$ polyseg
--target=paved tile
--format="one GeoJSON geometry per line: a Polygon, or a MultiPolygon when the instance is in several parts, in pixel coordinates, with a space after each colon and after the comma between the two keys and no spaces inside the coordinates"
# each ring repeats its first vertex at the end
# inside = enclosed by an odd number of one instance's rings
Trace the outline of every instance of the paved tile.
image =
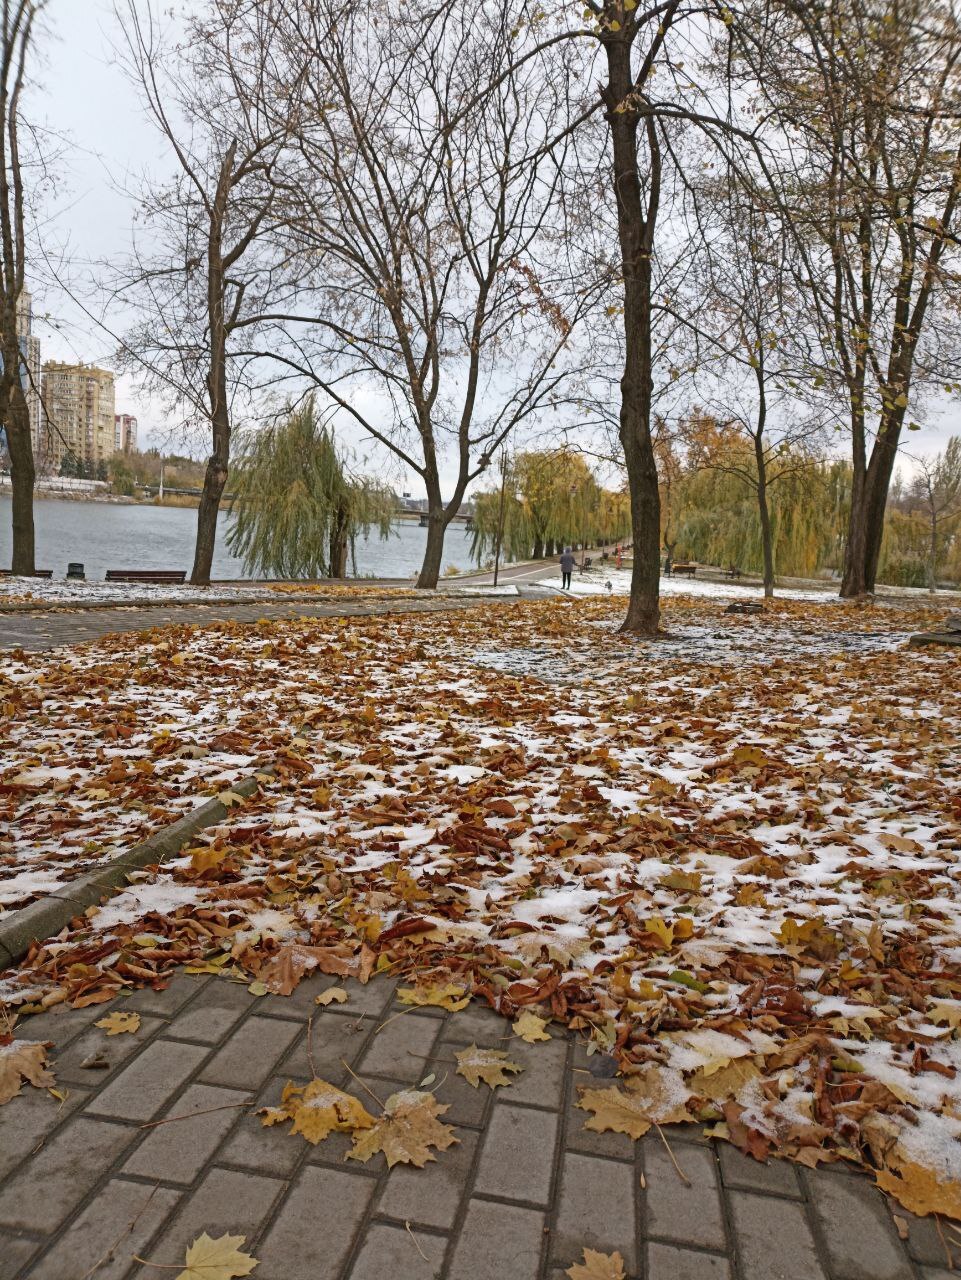
{"type": "Polygon", "coordinates": [[[16,1230],[49,1233],[92,1191],[106,1170],[135,1137],[133,1130],[128,1127],[84,1116],[76,1116],[0,1187],[0,1226],[16,1230]]]}
{"type": "MultiPolygon", "coordinates": [[[[575,1088],[567,1111],[565,1144],[568,1150],[604,1158],[619,1159],[634,1162],[635,1143],[628,1135],[610,1132],[597,1132],[585,1128],[585,1123],[590,1117],[590,1113],[575,1105],[578,1095],[575,1088]]],[[[580,1083],[584,1083],[585,1077],[576,1076],[575,1080],[580,1083]]]]}
{"type": "Polygon", "coordinates": [[[429,1072],[427,1062],[440,1027],[435,1020],[406,1016],[401,1016],[386,1024],[372,1038],[356,1069],[363,1075],[385,1075],[416,1083],[429,1072]]]}
{"type": "Polygon", "coordinates": [[[376,1183],[372,1177],[316,1166],[306,1166],[294,1183],[279,1214],[259,1246],[257,1253],[264,1277],[275,1277],[279,1280],[336,1280],[351,1248],[357,1223],[365,1212],[375,1191],[376,1183]]]}
{"type": "Polygon", "coordinates": [[[243,985],[224,979],[214,979],[205,988],[202,1000],[190,1005],[173,1019],[167,1033],[171,1037],[192,1040],[211,1045],[220,1043],[240,1018],[256,1000],[243,985]]]}
{"type": "Polygon", "coordinates": [[[691,1185],[684,1185],[659,1137],[652,1133],[643,1138],[643,1156],[646,1185],[647,1229],[651,1236],[671,1240],[682,1245],[692,1244],[722,1252],[726,1247],[724,1223],[712,1150],[689,1146],[673,1154],[691,1185]]]}
{"type": "Polygon", "coordinates": [[[824,1280],[824,1272],[816,1255],[814,1239],[801,1205],[795,1202],[744,1192],[731,1192],[728,1198],[732,1213],[743,1280],[824,1280]]]}
{"type": "Polygon", "coordinates": [[[584,1246],[603,1252],[620,1251],[629,1272],[636,1267],[634,1196],[638,1178],[633,1166],[569,1152],[564,1155],[561,1170],[556,1219],[551,1249],[554,1260],[564,1268],[581,1259],[584,1246]]]}
{"type": "Polygon", "coordinates": [[[17,1237],[0,1232],[0,1280],[13,1280],[27,1261],[36,1253],[41,1245],[24,1237],[17,1237]]]}
{"type": "Polygon", "coordinates": [[[719,1142],[718,1151],[722,1180],[725,1186],[737,1189],[761,1191],[776,1195],[799,1198],[801,1191],[796,1168],[789,1161],[772,1159],[765,1163],[755,1160],[727,1142],[719,1142]]]}
{"type": "Polygon", "coordinates": [[[446,1237],[424,1234],[385,1224],[375,1223],[368,1229],[359,1253],[350,1266],[350,1280],[439,1280],[447,1242],[446,1237]]]}
{"type": "MultiPolygon", "coordinates": [[[[269,1175],[286,1178],[291,1175],[304,1154],[305,1140],[299,1137],[291,1139],[289,1132],[290,1124],[265,1126],[257,1112],[263,1107],[274,1107],[280,1104],[282,1089],[285,1081],[278,1077],[269,1082],[250,1109],[239,1109],[234,1113],[235,1127],[217,1155],[218,1164],[239,1166],[269,1175]]],[[[306,1083],[305,1079],[294,1083],[306,1083]]]]}
{"type": "Polygon", "coordinates": [[[470,1202],[453,1255],[448,1273],[448,1280],[537,1280],[545,1235],[546,1217],[535,1210],[475,1199],[470,1202]]]}
{"type": "Polygon", "coordinates": [[[0,1108],[0,1180],[23,1162],[25,1155],[35,1150],[40,1142],[66,1121],[70,1115],[81,1107],[89,1095],[84,1091],[70,1089],[62,1103],[46,1091],[27,1086],[21,1093],[0,1108]]]}
{"type": "Polygon", "coordinates": [[[62,1053],[51,1052],[57,1081],[86,1086],[94,1084],[99,1088],[116,1074],[119,1067],[143,1050],[147,1039],[164,1024],[159,1018],[143,1016],[137,1033],[109,1036],[103,1028],[90,1026],[74,1039],[62,1053]],[[105,1068],[92,1068],[81,1065],[95,1058],[110,1064],[105,1068]]]}
{"type": "Polygon", "coordinates": [[[300,1025],[271,1018],[251,1016],[224,1042],[212,1059],[205,1064],[199,1078],[206,1083],[239,1089],[256,1091],[264,1082],[302,1030],[300,1025]]]}
{"type": "Polygon", "coordinates": [[[88,1105],[87,1112],[129,1120],[146,1121],[154,1118],[204,1060],[208,1052],[206,1047],[158,1039],[150,1044],[103,1089],[88,1105]]]}
{"type": "Polygon", "coordinates": [[[205,985],[217,980],[206,975],[191,975],[176,973],[162,990],[156,990],[150,987],[142,988],[126,998],[117,1007],[123,1010],[132,1011],[169,1018],[174,1016],[186,1002],[198,994],[205,985]]]}
{"type": "Polygon", "coordinates": [[[510,1020],[475,999],[468,1007],[452,1015],[446,1022],[442,1032],[442,1039],[463,1044],[475,1043],[482,1047],[490,1047],[513,1050],[515,1043],[523,1045],[523,1041],[513,1035],[510,1020]]]}
{"type": "Polygon", "coordinates": [[[838,1280],[901,1280],[904,1274],[904,1252],[884,1198],[866,1178],[847,1179],[805,1178],[825,1245],[831,1274],[838,1280]],[[843,1222],[843,1230],[836,1229],[843,1222]]]}
{"type": "Polygon", "coordinates": [[[458,1131],[459,1142],[442,1153],[435,1162],[430,1162],[422,1169],[397,1165],[390,1173],[376,1207],[376,1214],[450,1231],[466,1186],[478,1143],[477,1135],[464,1129],[458,1131]]]}
{"type": "Polygon", "coordinates": [[[549,1203],[559,1116],[554,1113],[517,1106],[499,1101],[494,1106],[483,1141],[475,1182],[475,1192],[507,1199],[543,1205],[549,1203]]]}
{"type": "Polygon", "coordinates": [[[728,1258],[657,1242],[650,1242],[647,1247],[647,1280],[731,1280],[733,1271],[728,1258]]]}
{"type": "MultiPolygon", "coordinates": [[[[509,1089],[510,1101],[557,1109],[562,1106],[567,1078],[566,1066],[568,1045],[566,1040],[558,1038],[549,1043],[540,1042],[532,1045],[527,1044],[515,1037],[507,1048],[509,1058],[524,1068],[523,1072],[511,1077],[512,1082],[509,1089]]],[[[588,1113],[582,1113],[586,1119],[588,1113]]]]}
{"type": "MultiPolygon", "coordinates": [[[[215,1238],[224,1234],[242,1235],[251,1244],[284,1188],[282,1181],[242,1172],[213,1168],[205,1176],[197,1188],[184,1198],[180,1209],[165,1226],[149,1252],[141,1255],[146,1261],[166,1265],[182,1263],[187,1247],[203,1231],[215,1238]]],[[[158,1269],[145,1266],[136,1271],[134,1280],[157,1280],[158,1269]]],[[[309,1214],[304,1220],[308,1224],[312,1220],[309,1214]]]]}
{"type": "Polygon", "coordinates": [[[225,1135],[237,1121],[241,1113],[236,1104],[249,1100],[250,1094],[195,1083],[174,1099],[170,1116],[163,1117],[167,1122],[150,1129],[123,1166],[123,1173],[161,1181],[188,1184],[194,1180],[214,1153],[225,1135]]]}
{"type": "Polygon", "coordinates": [[[109,1181],[95,1201],[91,1203],[59,1238],[54,1246],[30,1270],[30,1280],[65,1280],[69,1276],[91,1276],[92,1280],[121,1280],[129,1271],[133,1255],[142,1253],[164,1221],[176,1207],[181,1194],[173,1189],[136,1183],[114,1178],[109,1181]]]}
{"type": "Polygon", "coordinates": [[[305,1028],[301,1040],[276,1069],[278,1074],[292,1078],[311,1079],[311,1056],[314,1069],[319,1077],[339,1085],[349,1076],[344,1063],[353,1064],[373,1029],[373,1023],[368,1020],[360,1022],[354,1017],[341,1016],[326,1010],[312,1021],[309,1055],[305,1028]]]}

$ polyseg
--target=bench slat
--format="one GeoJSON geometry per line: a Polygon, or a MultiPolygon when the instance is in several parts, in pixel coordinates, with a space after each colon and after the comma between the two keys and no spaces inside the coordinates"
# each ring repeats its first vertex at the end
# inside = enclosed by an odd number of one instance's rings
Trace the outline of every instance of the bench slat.
{"type": "Polygon", "coordinates": [[[122,582],[164,583],[179,584],[184,583],[186,576],[186,571],[148,570],[106,570],[105,581],[122,582]]]}

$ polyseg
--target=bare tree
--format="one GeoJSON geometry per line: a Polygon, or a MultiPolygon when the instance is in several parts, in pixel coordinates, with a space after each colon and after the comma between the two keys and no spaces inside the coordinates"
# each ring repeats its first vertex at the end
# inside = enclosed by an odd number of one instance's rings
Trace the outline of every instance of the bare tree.
{"type": "Polygon", "coordinates": [[[38,14],[43,7],[43,0],[0,0],[0,361],[0,424],[4,428],[10,460],[12,488],[12,572],[31,575],[36,568],[33,505],[35,470],[29,413],[24,384],[30,373],[23,359],[18,321],[18,308],[23,291],[26,248],[24,221],[25,200],[20,135],[22,99],[27,62],[38,14]]]}
{"type": "Polygon", "coordinates": [[[956,132],[961,98],[961,27],[951,0],[894,0],[882,7],[870,0],[829,0],[815,5],[802,0],[747,3],[744,20],[736,25],[740,53],[777,134],[762,168],[759,198],[792,228],[804,267],[801,278],[819,312],[822,338],[831,355],[817,376],[847,398],[852,448],[853,488],[841,595],[854,596],[873,591],[884,524],[885,505],[902,431],[909,422],[908,407],[929,386],[958,378],[958,230],[961,223],[961,149],[956,132]]]}
{"type": "Polygon", "coordinates": [[[128,0],[122,19],[129,65],[150,118],[171,149],[180,172],[161,187],[146,179],[141,193],[142,218],[148,229],[143,252],[136,248],[119,292],[140,308],[141,320],[125,340],[122,357],[147,385],[180,410],[188,421],[205,425],[211,446],[198,513],[196,548],[190,581],[209,585],[220,501],[227,481],[235,400],[247,386],[250,334],[265,311],[285,299],[292,284],[275,252],[282,184],[279,178],[281,156],[297,117],[297,75],[288,84],[283,114],[270,96],[276,90],[268,70],[279,7],[271,0],[255,5],[239,5],[233,0],[210,0],[189,20],[178,43],[163,33],[153,0],[128,0]]]}
{"type": "Polygon", "coordinates": [[[961,437],[955,436],[948,441],[944,452],[932,458],[917,458],[918,471],[912,486],[912,496],[924,513],[929,527],[929,547],[927,571],[929,590],[934,593],[937,587],[937,571],[944,549],[945,541],[955,521],[961,519],[961,437]]]}
{"type": "Polygon", "coordinates": [[[304,110],[284,177],[296,190],[288,202],[288,252],[313,278],[293,309],[274,311],[270,348],[293,385],[321,390],[327,404],[423,479],[428,501],[428,541],[417,586],[437,585],[445,533],[469,486],[514,431],[563,399],[571,365],[569,336],[591,301],[579,286],[560,196],[574,104],[567,65],[558,58],[552,78],[531,63],[509,68],[516,11],[508,5],[372,3],[362,0],[285,0],[284,57],[275,63],[279,84],[288,78],[287,66],[310,62],[304,110]],[[442,493],[442,471],[448,459],[452,480],[448,498],[442,493]]]}

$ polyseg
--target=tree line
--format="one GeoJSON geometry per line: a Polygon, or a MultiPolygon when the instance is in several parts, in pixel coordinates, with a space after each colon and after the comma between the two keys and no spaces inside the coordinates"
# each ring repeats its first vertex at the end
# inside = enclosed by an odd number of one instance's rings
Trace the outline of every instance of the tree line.
{"type": "MultiPolygon", "coordinates": [[[[426,0],[207,0],[178,24],[150,0],[123,2],[126,70],[177,166],[174,178],[142,187],[133,252],[105,286],[139,317],[120,345],[126,368],[210,440],[192,581],[207,582],[237,421],[310,398],[421,479],[428,502],[428,535],[419,586],[437,584],[445,530],[470,489],[523,434],[550,428],[563,437],[590,426],[623,468],[635,554],[626,629],[656,635],[668,456],[657,424],[680,421],[699,403],[718,420],[738,424],[767,550],[792,478],[784,459],[806,456],[815,439],[848,457],[841,595],[873,591],[899,448],[934,396],[955,397],[961,387],[957,275],[961,189],[961,31],[950,0],[593,0],[574,8],[501,0],[482,6],[426,0]]],[[[0,33],[0,348],[0,407],[14,472],[14,570],[33,568],[32,461],[23,425],[14,314],[25,258],[19,149],[21,93],[39,0],[4,0],[0,33]]]]}

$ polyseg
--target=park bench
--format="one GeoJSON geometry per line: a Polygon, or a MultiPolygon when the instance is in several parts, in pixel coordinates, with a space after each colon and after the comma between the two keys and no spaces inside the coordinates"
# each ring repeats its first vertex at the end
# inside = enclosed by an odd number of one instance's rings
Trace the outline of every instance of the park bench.
{"type": "Polygon", "coordinates": [[[671,575],[687,576],[692,578],[696,576],[697,565],[694,563],[673,563],[671,570],[671,575]]]}
{"type": "Polygon", "coordinates": [[[591,568],[593,561],[592,557],[587,557],[580,563],[579,568],[581,572],[585,572],[591,568]]]}
{"type": "Polygon", "coordinates": [[[183,584],[186,578],[186,571],[162,570],[131,570],[111,569],[106,571],[105,581],[112,582],[127,582],[161,584],[183,584]]]}
{"type": "Polygon", "coordinates": [[[732,566],[722,571],[724,575],[733,579],[737,579],[742,576],[742,572],[739,568],[732,566]]]}
{"type": "MultiPolygon", "coordinates": [[[[53,569],[41,569],[35,571],[30,574],[22,575],[16,575],[46,579],[51,579],[53,575],[53,569]]],[[[14,575],[11,569],[0,569],[0,576],[9,577],[14,575]]]]}

